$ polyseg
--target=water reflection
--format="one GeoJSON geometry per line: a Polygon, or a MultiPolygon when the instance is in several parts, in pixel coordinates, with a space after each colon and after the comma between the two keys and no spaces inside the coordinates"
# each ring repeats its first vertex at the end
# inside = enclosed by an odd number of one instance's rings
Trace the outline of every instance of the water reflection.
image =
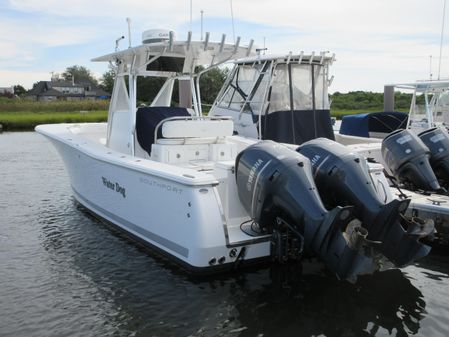
{"type": "Polygon", "coordinates": [[[354,285],[336,280],[333,276],[323,273],[321,265],[307,261],[300,265],[278,266],[257,270],[198,279],[179,271],[176,267],[138,247],[87,214],[82,207],[77,206],[70,209],[51,208],[39,219],[42,223],[43,245],[55,261],[60,273],[69,273],[67,279],[72,281],[73,275],[90,290],[82,292],[83,296],[87,296],[92,308],[103,312],[99,320],[119,333],[131,333],[135,336],[185,336],[190,335],[213,336],[217,335],[264,336],[371,336],[390,335],[405,336],[418,333],[421,321],[426,314],[424,297],[398,269],[362,278],[354,285]],[[108,306],[98,304],[108,302],[108,306]]]}
{"type": "Polygon", "coordinates": [[[276,336],[316,336],[320,335],[331,336],[356,336],[384,334],[390,334],[394,333],[399,336],[418,333],[420,327],[419,322],[425,315],[425,304],[422,293],[412,285],[408,279],[398,270],[394,270],[376,274],[372,276],[360,278],[356,285],[340,282],[331,277],[324,277],[320,275],[300,274],[296,272],[295,268],[282,268],[272,267],[270,273],[269,282],[261,289],[248,293],[244,300],[237,304],[241,321],[255,331],[262,328],[265,334],[276,336]],[[259,303],[266,303],[262,307],[259,303]]]}

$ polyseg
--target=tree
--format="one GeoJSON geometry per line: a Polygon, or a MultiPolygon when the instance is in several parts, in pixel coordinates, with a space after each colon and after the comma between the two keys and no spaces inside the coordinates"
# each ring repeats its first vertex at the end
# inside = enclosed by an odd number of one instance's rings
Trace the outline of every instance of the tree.
{"type": "Polygon", "coordinates": [[[111,69],[104,73],[101,79],[101,81],[100,85],[102,89],[111,94],[113,89],[115,77],[115,72],[111,69]]]}
{"type": "MultiPolygon", "coordinates": [[[[202,102],[208,104],[212,104],[216,97],[226,78],[229,71],[227,68],[219,69],[221,68],[214,68],[202,75],[200,79],[201,97],[202,102]]],[[[166,78],[154,77],[143,77],[139,76],[137,79],[137,101],[146,103],[147,104],[151,103],[159,91],[166,80],[166,78]]],[[[107,93],[112,93],[115,78],[115,74],[113,70],[109,70],[103,74],[100,85],[107,93]]],[[[178,84],[176,82],[173,90],[172,103],[176,105],[179,101],[179,91],[178,84]]],[[[127,76],[125,76],[125,82],[127,85],[127,76]]],[[[201,66],[197,71],[204,69],[201,66]]]]}
{"type": "Polygon", "coordinates": [[[64,73],[62,73],[62,77],[66,80],[68,81],[74,79],[75,83],[90,82],[95,85],[99,85],[97,80],[89,69],[83,66],[75,65],[74,66],[68,67],[66,69],[64,73]]]}
{"type": "Polygon", "coordinates": [[[200,79],[201,97],[202,103],[212,104],[217,96],[219,91],[223,85],[226,78],[229,72],[228,68],[213,68],[202,75],[200,79]]]}
{"type": "Polygon", "coordinates": [[[20,97],[25,95],[27,91],[24,87],[18,84],[13,87],[14,89],[14,94],[20,97]]]}
{"type": "MultiPolygon", "coordinates": [[[[154,77],[137,77],[137,100],[141,102],[151,103],[153,99],[154,99],[166,80],[166,78],[154,77]]],[[[176,86],[173,93],[173,99],[176,100],[175,96],[176,86]]]]}

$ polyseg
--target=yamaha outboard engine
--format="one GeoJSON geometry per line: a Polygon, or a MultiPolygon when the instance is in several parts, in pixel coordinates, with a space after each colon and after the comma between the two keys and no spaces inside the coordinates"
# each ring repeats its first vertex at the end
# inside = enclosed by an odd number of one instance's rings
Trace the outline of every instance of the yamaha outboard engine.
{"type": "MultiPolygon", "coordinates": [[[[401,200],[395,199],[386,204],[379,199],[372,181],[365,158],[353,152],[347,147],[336,142],[323,138],[319,138],[302,144],[297,151],[311,160],[314,179],[323,200],[329,207],[355,205],[355,214],[362,222],[362,226],[368,230],[368,239],[379,242],[376,249],[397,265],[401,266],[411,263],[416,259],[425,256],[431,248],[418,242],[418,238],[426,234],[411,228],[407,228],[409,234],[413,231],[414,235],[407,234],[406,230],[401,226],[402,216],[410,203],[409,199],[401,200]]],[[[412,227],[411,223],[406,227],[412,227]]]]}
{"type": "Polygon", "coordinates": [[[319,196],[313,179],[309,160],[298,153],[272,141],[263,141],[244,149],[236,158],[236,177],[239,199],[252,218],[264,232],[272,234],[272,256],[282,261],[287,259],[294,253],[302,253],[303,249],[318,255],[339,278],[354,280],[357,275],[373,271],[374,267],[372,259],[364,255],[365,238],[368,232],[359,226],[347,226],[353,219],[351,208],[338,207],[329,212],[324,207],[319,196]]]}
{"type": "Polygon", "coordinates": [[[440,190],[440,186],[434,173],[429,163],[430,151],[418,137],[408,130],[397,130],[386,137],[382,142],[382,146],[381,150],[383,159],[388,169],[397,180],[408,188],[412,190],[420,189],[426,191],[436,191],[440,190]]]}
{"type": "Polygon", "coordinates": [[[444,130],[441,128],[433,128],[420,133],[418,136],[422,141],[428,148],[430,152],[430,164],[439,182],[444,188],[448,189],[449,185],[449,135],[446,130],[444,130]]]}

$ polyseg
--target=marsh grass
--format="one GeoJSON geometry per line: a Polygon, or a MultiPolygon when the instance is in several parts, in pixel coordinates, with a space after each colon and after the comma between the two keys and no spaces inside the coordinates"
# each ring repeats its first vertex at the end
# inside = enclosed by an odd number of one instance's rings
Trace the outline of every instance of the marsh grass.
{"type": "Polygon", "coordinates": [[[0,113],[5,112],[59,112],[92,111],[101,111],[108,110],[109,102],[108,100],[102,100],[94,101],[90,100],[70,101],[63,101],[41,102],[19,99],[10,99],[0,98],[0,113]]]}
{"type": "Polygon", "coordinates": [[[0,124],[2,124],[4,131],[18,131],[33,130],[35,126],[41,124],[66,123],[102,122],[107,120],[107,112],[110,101],[94,101],[90,100],[74,101],[66,101],[38,102],[29,100],[0,98],[0,124]]]}
{"type": "MultiPolygon", "coordinates": [[[[40,124],[63,123],[104,122],[107,120],[107,113],[109,101],[93,101],[89,100],[81,101],[64,101],[40,102],[25,100],[17,100],[0,98],[0,122],[3,126],[3,130],[14,131],[33,130],[35,126],[40,124]]],[[[369,112],[381,111],[381,109],[359,109],[355,110],[331,109],[331,116],[341,119],[345,115],[369,112]]]]}
{"type": "Polygon", "coordinates": [[[0,112],[0,122],[3,126],[3,131],[21,131],[34,130],[35,126],[42,124],[65,123],[103,122],[107,120],[107,111],[92,111],[84,113],[76,112],[38,112],[40,113],[32,112],[0,112]]]}

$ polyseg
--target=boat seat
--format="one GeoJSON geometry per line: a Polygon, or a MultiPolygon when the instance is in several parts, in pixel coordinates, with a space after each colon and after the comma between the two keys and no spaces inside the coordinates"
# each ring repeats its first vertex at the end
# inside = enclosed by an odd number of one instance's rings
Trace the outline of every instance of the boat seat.
{"type": "MultiPolygon", "coordinates": [[[[160,139],[157,143],[152,145],[151,158],[153,160],[169,164],[186,164],[196,162],[213,162],[234,160],[238,152],[237,144],[224,142],[220,143],[200,143],[196,144],[188,143],[173,143],[174,140],[178,141],[182,141],[186,139],[160,139]]],[[[204,142],[204,138],[186,138],[190,141],[199,139],[204,142]]]]}
{"type": "Polygon", "coordinates": [[[161,127],[162,131],[162,138],[158,138],[155,144],[152,145],[151,158],[158,161],[171,164],[185,164],[190,162],[207,161],[214,161],[233,160],[237,153],[237,148],[236,144],[230,143],[226,143],[225,138],[233,135],[233,121],[230,119],[183,119],[179,120],[169,120],[163,123],[161,127]]]}
{"type": "MultiPolygon", "coordinates": [[[[139,107],[136,112],[136,134],[139,145],[149,154],[151,153],[151,146],[155,141],[154,136],[154,132],[158,124],[165,119],[172,117],[186,116],[187,117],[191,116],[189,112],[186,108],[172,107],[139,107]]],[[[158,132],[158,137],[162,137],[162,131],[160,128],[158,132]]]]}
{"type": "Polygon", "coordinates": [[[187,119],[185,120],[170,120],[163,123],[162,128],[162,138],[158,139],[156,143],[169,145],[184,144],[204,144],[219,143],[224,141],[224,137],[231,136],[233,135],[233,120],[223,120],[195,119],[191,120],[187,119]]]}

